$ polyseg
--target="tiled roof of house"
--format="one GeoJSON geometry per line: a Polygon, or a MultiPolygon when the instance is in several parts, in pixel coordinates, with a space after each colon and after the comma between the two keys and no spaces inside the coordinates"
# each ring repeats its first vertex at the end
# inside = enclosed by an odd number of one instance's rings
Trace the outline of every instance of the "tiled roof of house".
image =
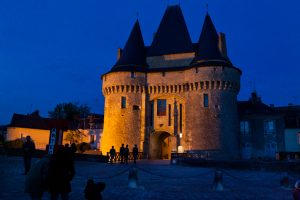
{"type": "Polygon", "coordinates": [[[67,120],[57,119],[43,118],[39,116],[35,115],[27,115],[17,114],[13,114],[13,116],[11,122],[8,126],[9,127],[13,127],[30,128],[35,129],[50,130],[51,128],[55,128],[60,129],[67,130],[69,126],[69,122],[67,120]]]}
{"type": "Polygon", "coordinates": [[[249,114],[275,114],[276,112],[276,110],[274,108],[267,105],[263,103],[261,99],[257,94],[256,92],[252,92],[251,95],[250,99],[247,101],[239,101],[238,104],[238,110],[240,115],[249,114]]]}

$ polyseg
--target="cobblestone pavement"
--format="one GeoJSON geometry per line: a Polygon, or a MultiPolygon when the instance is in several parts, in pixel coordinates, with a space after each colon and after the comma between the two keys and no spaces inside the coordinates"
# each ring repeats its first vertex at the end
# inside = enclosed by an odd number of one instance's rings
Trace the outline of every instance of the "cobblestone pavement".
{"type": "MultiPolygon", "coordinates": [[[[136,166],[138,171],[138,188],[133,189],[128,187],[128,179],[129,169],[136,165],[130,163],[128,165],[78,161],[75,162],[76,170],[76,174],[72,182],[72,191],[70,195],[70,200],[80,200],[84,199],[83,192],[87,178],[93,178],[97,181],[104,181],[106,184],[106,188],[102,194],[104,200],[157,200],[161,199],[166,200],[198,200],[207,199],[211,200],[218,199],[227,200],[236,199],[245,200],[249,199],[264,200],[268,199],[281,200],[292,200],[291,189],[284,189],[280,187],[280,180],[283,176],[282,173],[259,171],[249,171],[227,170],[223,173],[223,179],[224,191],[212,191],[212,184],[214,177],[214,169],[210,168],[188,167],[184,166],[170,165],[168,161],[138,161],[136,166]]],[[[21,157],[8,157],[0,156],[0,200],[22,200],[31,199],[24,192],[24,181],[25,177],[23,167],[23,161],[21,157]]],[[[49,199],[49,194],[45,192],[44,199],[49,199]]],[[[38,160],[34,158],[33,162],[38,160]]]]}

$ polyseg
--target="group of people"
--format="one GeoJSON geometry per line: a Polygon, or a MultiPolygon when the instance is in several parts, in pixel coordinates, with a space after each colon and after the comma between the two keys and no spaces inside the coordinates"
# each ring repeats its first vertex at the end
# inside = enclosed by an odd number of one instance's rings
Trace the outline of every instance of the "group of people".
{"type": "Polygon", "coordinates": [[[31,167],[31,159],[35,150],[34,143],[28,135],[26,141],[23,145],[24,158],[25,172],[26,176],[25,181],[25,192],[29,194],[32,199],[35,200],[42,199],[43,193],[46,191],[50,192],[51,200],[55,200],[59,198],[59,196],[64,200],[69,199],[69,194],[71,191],[71,181],[75,174],[74,159],[76,150],[76,145],[73,143],[70,147],[67,143],[65,146],[59,144],[52,155],[50,156],[47,155],[40,159],[31,167]]]}
{"type": "MultiPolygon", "coordinates": [[[[127,144],[125,148],[123,143],[120,148],[119,154],[120,158],[120,163],[123,164],[128,164],[129,154],[130,154],[128,145],[127,144]]],[[[111,163],[116,162],[116,151],[113,145],[109,153],[109,162],[111,163]]],[[[132,150],[132,152],[135,165],[138,157],[138,148],[136,143],[132,150]]]]}

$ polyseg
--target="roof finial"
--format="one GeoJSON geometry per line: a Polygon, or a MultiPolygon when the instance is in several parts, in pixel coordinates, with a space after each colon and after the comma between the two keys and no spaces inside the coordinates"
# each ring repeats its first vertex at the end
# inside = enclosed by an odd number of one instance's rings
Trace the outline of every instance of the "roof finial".
{"type": "Polygon", "coordinates": [[[208,13],[208,3],[205,4],[206,8],[206,13],[208,13]]]}

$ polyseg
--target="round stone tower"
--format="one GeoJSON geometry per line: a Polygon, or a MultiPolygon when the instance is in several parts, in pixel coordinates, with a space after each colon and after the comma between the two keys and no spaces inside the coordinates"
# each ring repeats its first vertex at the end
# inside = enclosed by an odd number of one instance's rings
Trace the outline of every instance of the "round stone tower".
{"type": "Polygon", "coordinates": [[[241,72],[238,68],[234,67],[227,56],[225,37],[224,33],[217,34],[216,30],[209,15],[207,13],[203,26],[194,58],[191,64],[197,71],[197,73],[188,75],[200,81],[200,93],[192,98],[188,98],[186,112],[191,113],[190,117],[195,120],[191,123],[187,122],[187,131],[191,136],[191,142],[194,151],[206,151],[212,158],[229,159],[238,158],[239,154],[238,141],[238,137],[239,125],[237,107],[237,96],[240,86],[240,78],[241,72]],[[200,106],[195,107],[189,105],[198,105],[201,102],[200,106]]]}
{"type": "Polygon", "coordinates": [[[103,153],[109,152],[109,150],[113,145],[118,150],[122,144],[127,145],[127,143],[131,149],[136,143],[138,146],[140,151],[143,151],[141,143],[142,139],[141,134],[144,121],[140,119],[145,115],[144,111],[145,103],[145,97],[144,93],[146,82],[145,66],[147,68],[144,43],[142,37],[140,27],[138,21],[136,21],[128,40],[117,62],[111,70],[110,72],[102,76],[103,86],[103,90],[102,91],[105,97],[104,120],[105,118],[104,127],[104,132],[101,141],[101,149],[103,153]]]}

